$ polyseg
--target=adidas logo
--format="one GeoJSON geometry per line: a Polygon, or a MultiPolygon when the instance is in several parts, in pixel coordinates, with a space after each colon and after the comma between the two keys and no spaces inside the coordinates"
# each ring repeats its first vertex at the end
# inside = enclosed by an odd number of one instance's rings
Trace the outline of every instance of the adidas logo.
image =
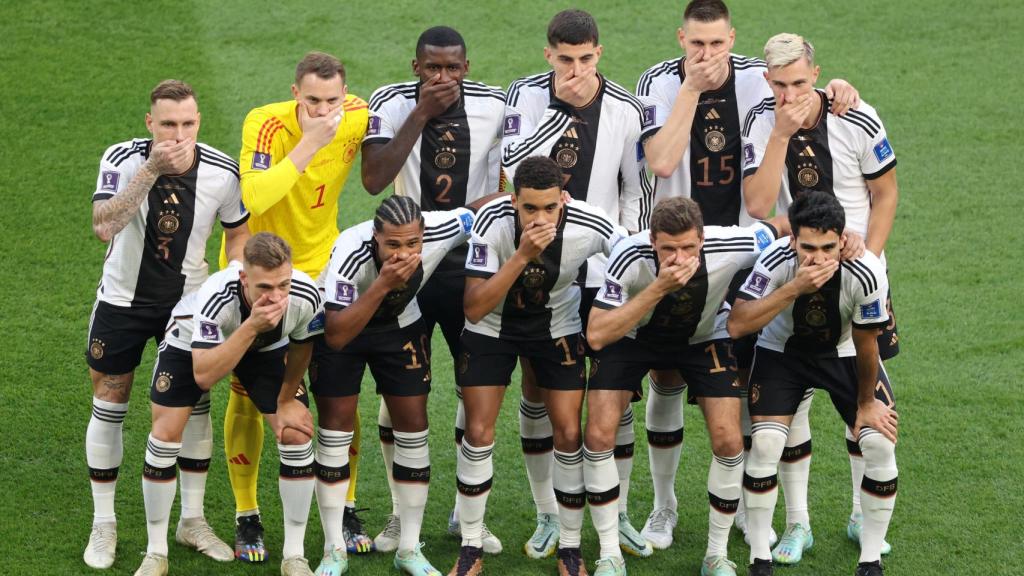
{"type": "Polygon", "coordinates": [[[250,465],[251,463],[246,457],[244,453],[239,453],[238,455],[230,458],[229,461],[231,464],[242,465],[250,465]]]}
{"type": "Polygon", "coordinates": [[[578,139],[578,135],[577,131],[575,127],[572,127],[564,132],[563,137],[571,139],[578,139]]]}
{"type": "Polygon", "coordinates": [[[448,142],[454,142],[455,138],[453,134],[449,131],[446,130],[444,134],[441,136],[441,140],[448,142]]]}
{"type": "Polygon", "coordinates": [[[165,204],[180,204],[180,202],[176,194],[177,193],[171,193],[171,195],[163,200],[164,205],[165,204]]]}
{"type": "Polygon", "coordinates": [[[811,147],[809,145],[804,148],[804,150],[799,153],[799,156],[804,157],[815,157],[815,155],[811,147]]]}
{"type": "Polygon", "coordinates": [[[721,118],[719,114],[716,109],[713,108],[703,117],[707,120],[716,120],[721,118]]]}

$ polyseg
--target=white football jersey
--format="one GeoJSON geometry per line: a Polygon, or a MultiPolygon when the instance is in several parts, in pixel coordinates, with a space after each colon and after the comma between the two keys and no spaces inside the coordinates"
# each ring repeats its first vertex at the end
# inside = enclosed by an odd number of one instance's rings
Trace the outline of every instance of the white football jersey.
{"type": "MultiPolygon", "coordinates": [[[[213,148],[201,143],[196,146],[195,163],[183,175],[158,177],[134,216],[110,242],[97,295],[98,300],[120,307],[172,306],[186,293],[196,290],[207,277],[206,243],[218,217],[225,228],[239,226],[249,218],[241,199],[238,166],[234,160],[213,148]]],[[[124,191],[148,158],[152,143],[151,139],[137,139],[110,146],[102,156],[93,202],[107,200],[124,191]]]]}
{"type": "MultiPolygon", "coordinates": [[[[883,328],[889,320],[886,304],[888,282],[883,265],[877,257],[866,251],[862,257],[852,261],[843,261],[834,275],[819,291],[799,297],[765,326],[758,337],[757,346],[776,351],[823,358],[856,356],[856,352],[852,338],[852,326],[864,328],[883,328]]],[[[778,240],[764,250],[747,279],[737,293],[737,299],[751,300],[764,298],[794,278],[798,270],[797,253],[791,246],[790,236],[778,240]]]]}
{"type": "MultiPolygon", "coordinates": [[[[499,88],[467,80],[462,82],[462,98],[448,110],[428,122],[394,181],[396,195],[412,197],[424,211],[447,210],[463,206],[498,191],[500,174],[500,148],[505,108],[505,93],[499,88]]],[[[364,144],[385,143],[394,138],[417,104],[420,82],[406,82],[381,87],[374,92],[369,101],[370,118],[364,144]]]]}
{"type": "MultiPolygon", "coordinates": [[[[866,236],[870,214],[871,201],[867,181],[881,176],[896,166],[896,157],[887,139],[886,131],[873,107],[862,101],[856,110],[850,110],[843,116],[835,116],[830,109],[830,103],[822,90],[817,90],[817,95],[822,101],[821,115],[814,127],[797,131],[791,138],[787,148],[786,163],[777,210],[787,210],[794,197],[804,190],[817,190],[826,192],[836,197],[844,208],[847,228],[866,236]]],[[[754,174],[763,160],[765,149],[775,122],[774,109],[775,103],[773,98],[765,107],[751,112],[744,121],[744,177],[754,174]]]]}
{"type": "MultiPolygon", "coordinates": [[[[403,288],[389,292],[362,333],[384,332],[408,326],[421,317],[416,295],[450,251],[464,245],[470,236],[474,221],[473,212],[462,207],[449,211],[423,211],[424,229],[421,263],[403,288]]],[[[342,310],[355,302],[361,293],[368,289],[378,277],[381,264],[378,260],[373,233],[373,220],[356,225],[342,232],[334,244],[330,262],[323,275],[322,283],[325,294],[325,309],[330,310],[342,310]]]]}
{"type": "MultiPolygon", "coordinates": [[[[575,108],[554,98],[553,71],[519,79],[509,86],[505,116],[502,164],[508,178],[513,179],[517,165],[528,157],[538,155],[551,157],[560,167],[566,180],[563,186],[575,200],[582,200],[603,210],[612,220],[631,232],[647,228],[652,207],[653,191],[642,164],[641,131],[645,128],[643,107],[638,99],[621,86],[601,76],[601,86],[594,101],[584,108],[575,108]]],[[[605,258],[597,257],[588,263],[586,287],[600,287],[605,258]]]]}
{"type": "MultiPolygon", "coordinates": [[[[246,302],[239,276],[240,266],[232,265],[210,276],[197,292],[185,296],[173,310],[171,323],[165,338],[166,344],[187,351],[212,348],[224,343],[250,315],[250,303],[246,302]]],[[[248,350],[261,352],[273,350],[286,346],[291,342],[301,343],[310,341],[317,335],[323,333],[324,321],[321,295],[313,281],[303,272],[293,268],[288,307],[276,328],[258,335],[248,350]]]]}
{"type": "MultiPolygon", "coordinates": [[[[537,259],[526,266],[501,302],[477,323],[466,322],[465,330],[493,337],[512,340],[537,340],[554,339],[581,332],[581,323],[579,315],[580,289],[575,283],[580,266],[596,253],[606,257],[625,233],[624,229],[612,223],[602,210],[582,201],[575,201],[564,205],[555,239],[545,249],[537,259]]],[[[490,278],[511,258],[518,248],[521,231],[516,213],[509,198],[500,198],[488,203],[478,213],[469,245],[466,265],[467,277],[490,278]]]]}
{"type": "MultiPolygon", "coordinates": [[[[767,68],[763,60],[731,54],[730,75],[722,87],[701,94],[692,124],[690,142],[675,172],[668,178],[655,178],[655,202],[668,197],[691,197],[700,205],[706,225],[749,225],[755,221],[747,214],[742,195],[742,161],[741,128],[742,121],[752,109],[756,109],[773,95],[763,75],[767,68]]],[[[654,120],[641,137],[645,140],[663,127],[673,107],[685,76],[683,56],[656,64],[642,74],[637,85],[637,95],[645,106],[645,113],[654,120]]]]}
{"type": "MultiPolygon", "coordinates": [[[[711,340],[728,338],[725,323],[727,316],[723,307],[730,283],[736,273],[752,266],[761,252],[775,240],[776,232],[770,225],[758,223],[748,227],[730,227],[708,226],[704,228],[704,243],[700,253],[701,265],[685,286],[664,297],[626,336],[651,347],[674,349],[711,340]]],[[[595,299],[594,306],[604,309],[614,309],[624,305],[656,280],[660,267],[651,243],[650,232],[646,230],[619,242],[609,259],[604,282],[595,299]]]]}

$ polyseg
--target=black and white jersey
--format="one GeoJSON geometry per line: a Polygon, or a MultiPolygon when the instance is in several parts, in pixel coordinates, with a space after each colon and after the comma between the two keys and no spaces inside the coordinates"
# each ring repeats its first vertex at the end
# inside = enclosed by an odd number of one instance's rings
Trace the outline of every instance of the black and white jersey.
{"type": "MultiPolygon", "coordinates": [[[[239,276],[240,266],[232,265],[210,276],[197,291],[186,295],[173,310],[171,324],[165,337],[166,344],[187,351],[212,348],[224,343],[250,315],[250,303],[246,301],[239,276]]],[[[324,321],[321,295],[310,277],[297,269],[293,269],[287,309],[278,325],[270,331],[259,334],[248,350],[262,352],[278,349],[292,342],[300,343],[309,341],[315,336],[323,333],[324,321]]]]}
{"type": "MultiPolygon", "coordinates": [[[[462,82],[462,95],[458,102],[439,116],[429,121],[394,181],[396,195],[412,197],[424,211],[447,210],[464,206],[498,190],[500,174],[500,147],[503,129],[505,92],[499,88],[467,80],[462,82]]],[[[364,144],[385,143],[394,138],[417,104],[420,87],[420,82],[406,82],[381,87],[374,92],[369,101],[370,117],[364,144]]]]}
{"type": "MultiPolygon", "coordinates": [[[[96,298],[112,305],[126,307],[155,306],[172,306],[186,293],[196,290],[207,277],[206,244],[217,217],[225,228],[239,226],[249,218],[241,199],[238,166],[234,160],[213,148],[201,143],[196,145],[194,165],[182,175],[158,177],[134,216],[110,242],[96,298]]],[[[109,147],[102,156],[93,202],[110,199],[124,191],[148,158],[152,139],[135,139],[109,147]]]]}
{"type": "MultiPolygon", "coordinates": [[[[420,265],[403,287],[388,293],[362,332],[369,333],[388,331],[406,327],[421,317],[416,295],[449,252],[465,244],[470,236],[474,220],[473,213],[464,207],[449,211],[423,211],[424,233],[420,265]]],[[[333,247],[330,262],[323,275],[322,285],[325,293],[325,309],[330,310],[342,310],[355,302],[361,293],[367,290],[378,277],[381,265],[373,235],[373,220],[348,228],[340,234],[333,247]]]]}
{"type": "MultiPolygon", "coordinates": [[[[867,181],[881,176],[896,166],[896,157],[887,139],[886,132],[874,108],[862,101],[856,110],[850,110],[843,116],[834,116],[824,90],[815,91],[822,102],[820,117],[812,128],[799,130],[790,138],[786,155],[786,167],[778,205],[779,210],[786,210],[793,199],[805,190],[824,191],[836,197],[845,210],[847,228],[866,236],[871,204],[867,181]]],[[[775,103],[773,98],[765,107],[750,112],[744,122],[744,177],[754,174],[763,160],[765,148],[775,123],[774,109],[775,103]]]]}
{"type": "MultiPolygon", "coordinates": [[[[748,227],[730,227],[708,226],[704,228],[704,243],[700,253],[700,267],[686,285],[664,297],[626,336],[654,348],[673,350],[714,339],[728,338],[725,323],[727,316],[723,307],[730,283],[737,271],[751,267],[761,252],[775,240],[776,232],[769,224],[758,223],[748,227]]],[[[604,282],[595,299],[594,306],[604,309],[614,309],[624,305],[656,280],[660,269],[658,260],[651,243],[650,231],[643,231],[620,242],[610,256],[604,282]]]]}
{"type": "MultiPolygon", "coordinates": [[[[758,337],[757,346],[776,351],[823,358],[855,356],[856,352],[852,339],[852,326],[863,328],[883,328],[889,320],[886,304],[888,282],[883,265],[877,257],[866,251],[862,257],[852,261],[843,261],[834,275],[819,291],[799,297],[765,326],[758,337]]],[[[752,300],[764,298],[794,278],[798,270],[797,254],[787,236],[778,240],[764,250],[747,279],[737,294],[738,299],[752,300]]]]}
{"type": "MultiPolygon", "coordinates": [[[[564,205],[555,238],[536,259],[527,265],[509,290],[504,300],[477,323],[466,322],[465,330],[493,337],[512,340],[535,340],[554,339],[581,332],[581,323],[579,315],[580,288],[575,282],[580,266],[596,253],[607,257],[614,246],[626,233],[624,229],[612,223],[602,210],[580,200],[564,205]]],[[[516,253],[522,232],[516,212],[508,198],[501,198],[488,203],[478,212],[468,250],[466,268],[468,277],[490,278],[516,253]]]]}
{"type": "MultiPolygon", "coordinates": [[[[631,232],[647,228],[652,207],[653,192],[642,164],[641,132],[645,125],[643,109],[638,99],[618,84],[600,76],[601,85],[594,100],[584,108],[577,108],[554,98],[553,71],[518,79],[509,86],[505,116],[502,164],[508,178],[512,179],[519,163],[532,155],[550,156],[561,167],[565,180],[564,188],[575,200],[582,200],[603,210],[612,220],[631,232]]],[[[589,263],[586,283],[587,287],[599,287],[605,260],[597,257],[589,263]]]]}
{"type": "MultiPolygon", "coordinates": [[[[742,195],[741,122],[747,115],[773,96],[763,75],[767,68],[763,60],[731,54],[729,78],[719,89],[701,93],[692,123],[690,142],[675,172],[669,178],[655,178],[655,201],[671,197],[691,197],[701,206],[705,224],[725,226],[753,224],[754,220],[746,212],[742,195]]],[[[685,57],[660,62],[642,74],[637,85],[637,95],[645,106],[645,113],[654,120],[643,133],[642,140],[652,136],[665,124],[674,104],[685,76],[684,63],[685,57]]]]}

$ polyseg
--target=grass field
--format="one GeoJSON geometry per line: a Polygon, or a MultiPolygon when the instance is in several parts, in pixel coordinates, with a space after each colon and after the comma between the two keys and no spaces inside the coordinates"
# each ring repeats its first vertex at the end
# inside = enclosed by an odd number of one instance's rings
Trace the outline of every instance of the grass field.
{"type": "MultiPolygon", "coordinates": [[[[148,91],[161,79],[176,76],[196,86],[203,118],[201,140],[237,156],[242,118],[254,106],[287,98],[295,62],[309,49],[324,49],[345,59],[351,92],[366,98],[380,85],[409,79],[416,35],[440,22],[454,26],[467,37],[472,79],[505,86],[516,77],[546,69],[542,54],[546,22],[563,4],[548,2],[369,2],[341,3],[74,2],[24,0],[0,5],[0,93],[0,193],[5,207],[0,212],[0,325],[9,337],[0,356],[0,574],[87,574],[80,555],[88,537],[92,509],[83,446],[91,395],[82,348],[105,247],[90,232],[90,203],[99,155],[110,144],[143,134],[148,91]]],[[[889,537],[895,549],[886,564],[890,574],[1024,574],[1024,541],[1019,521],[1024,473],[1024,392],[1019,375],[1024,359],[1022,317],[1020,158],[1024,157],[1024,124],[1020,104],[1024,5],[1011,0],[966,4],[920,0],[847,2],[761,2],[732,1],[738,53],[756,56],[770,34],[797,31],[815,43],[824,78],[848,78],[880,112],[899,160],[900,206],[887,253],[904,352],[890,364],[901,416],[900,494],[889,537]]],[[[802,565],[784,574],[851,574],[857,550],[844,536],[850,486],[841,423],[823,397],[812,413],[815,450],[809,496],[817,543],[802,565]]],[[[609,77],[631,88],[647,66],[678,54],[674,36],[683,2],[588,2],[599,23],[605,50],[600,68],[609,77]]],[[[505,553],[486,561],[488,574],[552,573],[554,560],[528,561],[520,550],[534,520],[518,448],[514,386],[501,418],[488,525],[505,541],[505,553]]],[[[678,481],[681,517],[676,546],[645,560],[627,560],[631,575],[697,574],[704,550],[707,518],[705,478],[710,452],[699,413],[687,407],[687,439],[678,481]]],[[[445,572],[457,556],[458,542],[443,533],[454,492],[453,395],[450,361],[438,336],[431,403],[433,480],[423,536],[428,557],[445,572]]],[[[118,489],[119,549],[111,574],[132,574],[147,544],[139,477],[149,423],[147,388],[154,353],[150,348],[140,369],[124,433],[126,449],[118,489]]],[[[218,565],[171,542],[172,574],[277,574],[282,535],[276,481],[276,451],[268,441],[259,485],[272,561],[264,566],[218,565]]],[[[364,440],[358,500],[373,534],[381,528],[389,503],[376,437],[377,399],[367,393],[362,405],[364,440]]],[[[206,505],[207,516],[221,536],[231,539],[234,512],[217,432],[206,505]]],[[[637,448],[630,507],[638,528],[651,508],[642,409],[638,405],[637,448]]],[[[342,226],[368,219],[377,201],[365,194],[355,169],[342,198],[342,226]]],[[[353,558],[351,574],[395,574],[389,555],[353,558]]],[[[314,505],[305,543],[314,567],[323,539],[314,505]]],[[[226,385],[214,391],[214,430],[221,430],[226,385]]],[[[731,557],[744,566],[748,550],[734,532],[731,557]]],[[[583,547],[592,561],[597,542],[587,522],[583,547]]]]}

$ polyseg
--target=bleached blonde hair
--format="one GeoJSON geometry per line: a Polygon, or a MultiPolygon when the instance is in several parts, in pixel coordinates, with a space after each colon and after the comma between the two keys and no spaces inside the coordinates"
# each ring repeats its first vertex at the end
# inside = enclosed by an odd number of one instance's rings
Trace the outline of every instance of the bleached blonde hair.
{"type": "Polygon", "coordinates": [[[789,65],[804,57],[810,66],[814,66],[814,47],[800,35],[789,33],[781,33],[770,38],[765,45],[764,50],[765,60],[769,68],[781,68],[789,65]]]}

